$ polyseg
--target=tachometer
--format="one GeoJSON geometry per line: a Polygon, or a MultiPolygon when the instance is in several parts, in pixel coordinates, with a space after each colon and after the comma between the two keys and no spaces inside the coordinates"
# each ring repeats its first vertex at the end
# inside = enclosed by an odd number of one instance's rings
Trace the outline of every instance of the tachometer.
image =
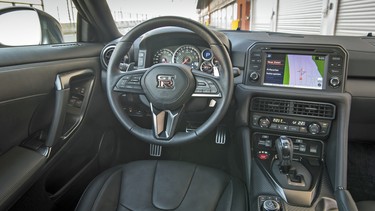
{"type": "Polygon", "coordinates": [[[153,59],[153,64],[164,63],[172,63],[173,52],[171,50],[167,49],[161,49],[159,50],[154,54],[153,59]]]}
{"type": "Polygon", "coordinates": [[[192,46],[188,45],[186,45],[179,47],[174,53],[173,58],[173,62],[176,63],[188,65],[194,69],[199,69],[200,58],[200,54],[198,50],[192,46]]]}

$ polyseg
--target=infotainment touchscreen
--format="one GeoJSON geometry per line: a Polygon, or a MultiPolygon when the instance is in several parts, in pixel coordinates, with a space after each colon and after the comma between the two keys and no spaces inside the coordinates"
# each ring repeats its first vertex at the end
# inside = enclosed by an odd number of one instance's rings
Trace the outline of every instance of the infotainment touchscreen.
{"type": "Polygon", "coordinates": [[[263,85],[278,86],[299,88],[316,89],[323,89],[326,81],[324,78],[325,74],[325,69],[326,55],[315,55],[297,54],[275,53],[266,53],[266,58],[265,73],[263,85]]]}

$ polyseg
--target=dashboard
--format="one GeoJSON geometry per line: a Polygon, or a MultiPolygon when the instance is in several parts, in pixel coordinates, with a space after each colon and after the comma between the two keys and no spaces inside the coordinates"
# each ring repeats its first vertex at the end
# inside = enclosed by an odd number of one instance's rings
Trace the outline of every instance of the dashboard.
{"type": "MultiPolygon", "coordinates": [[[[265,197],[277,196],[277,200],[284,200],[301,207],[315,206],[331,196],[316,190],[323,189],[332,189],[331,185],[320,181],[332,181],[333,188],[342,187],[345,175],[336,172],[346,172],[346,166],[347,140],[372,140],[372,134],[367,132],[375,130],[375,112],[370,112],[375,104],[375,92],[368,88],[374,86],[375,47],[373,38],[338,37],[258,32],[223,31],[215,32],[226,46],[231,58],[233,69],[239,69],[239,75],[234,74],[235,92],[232,105],[234,108],[229,115],[233,117],[230,127],[236,132],[239,143],[246,143],[241,147],[245,158],[247,184],[260,184],[252,194],[261,205],[264,198],[262,194],[270,192],[268,186],[274,186],[276,191],[265,197]],[[298,183],[284,183],[278,171],[274,171],[273,158],[277,155],[276,144],[281,135],[289,137],[295,153],[294,160],[299,162],[298,168],[306,170],[303,176],[307,179],[304,188],[298,183]],[[264,172],[263,176],[252,176],[251,170],[264,172]],[[252,165],[250,157],[259,165],[252,165]]],[[[177,63],[187,65],[193,69],[216,76],[220,75],[220,63],[213,54],[209,45],[192,32],[180,29],[170,28],[152,31],[136,41],[128,57],[134,61],[135,69],[147,68],[159,63],[177,63]]],[[[206,96],[206,98],[197,98],[187,104],[186,110],[188,114],[184,116],[186,131],[194,130],[199,121],[204,121],[215,105],[211,105],[212,98],[206,96]]],[[[124,109],[129,115],[143,118],[151,115],[142,100],[136,100],[134,96],[128,94],[124,100],[124,109]]],[[[100,57],[105,58],[105,51],[100,57]]],[[[114,46],[116,41],[108,45],[114,46]]]]}
{"type": "MultiPolygon", "coordinates": [[[[363,112],[375,105],[370,99],[375,98],[375,94],[367,88],[373,85],[372,78],[375,78],[375,70],[373,72],[375,51],[373,38],[303,35],[296,35],[277,33],[230,31],[214,31],[226,46],[231,57],[233,67],[239,70],[240,75],[235,78],[235,84],[250,90],[266,89],[281,96],[289,92],[301,94],[301,96],[319,96],[315,101],[320,101],[331,93],[350,93],[353,99],[352,103],[351,120],[350,135],[352,139],[365,140],[372,139],[366,131],[375,129],[373,126],[364,123],[373,121],[374,115],[363,112]],[[294,71],[294,82],[283,73],[294,71]],[[289,66],[292,62],[302,64],[301,68],[289,66]],[[309,68],[313,69],[309,74],[309,68]],[[290,62],[290,58],[295,61],[290,62]]],[[[198,36],[190,31],[174,27],[153,30],[136,40],[133,47],[124,60],[134,62],[134,69],[146,68],[158,63],[184,63],[195,69],[214,75],[214,71],[219,64],[214,55],[211,55],[210,46],[198,36]]],[[[114,40],[104,47],[101,54],[102,69],[105,71],[111,54],[118,40],[114,40]]],[[[243,122],[248,122],[247,117],[238,117],[244,119],[243,122]]],[[[330,97],[323,102],[330,103],[330,97]]],[[[304,100],[305,97],[298,97],[298,100],[304,100]]]]}

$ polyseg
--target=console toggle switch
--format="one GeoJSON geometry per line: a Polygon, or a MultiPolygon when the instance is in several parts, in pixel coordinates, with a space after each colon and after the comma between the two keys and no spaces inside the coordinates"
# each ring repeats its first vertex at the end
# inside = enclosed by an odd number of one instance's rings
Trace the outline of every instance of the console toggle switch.
{"type": "Polygon", "coordinates": [[[258,146],[265,146],[265,141],[263,140],[259,140],[258,142],[258,146]]]}
{"type": "Polygon", "coordinates": [[[310,153],[312,153],[316,154],[317,152],[317,150],[318,146],[316,145],[310,145],[310,153]]]}
{"type": "Polygon", "coordinates": [[[265,143],[265,147],[271,148],[272,146],[272,141],[270,140],[266,140],[265,143]]]}
{"type": "Polygon", "coordinates": [[[299,151],[302,152],[306,152],[306,144],[300,144],[299,147],[299,151]]]}
{"type": "Polygon", "coordinates": [[[300,132],[303,133],[307,133],[307,127],[300,127],[300,132]]]}

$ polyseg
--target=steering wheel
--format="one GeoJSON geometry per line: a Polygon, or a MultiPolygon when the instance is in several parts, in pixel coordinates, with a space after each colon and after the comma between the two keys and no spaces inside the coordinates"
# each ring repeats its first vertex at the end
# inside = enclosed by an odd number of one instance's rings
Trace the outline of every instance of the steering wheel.
{"type": "Polygon", "coordinates": [[[225,114],[229,106],[233,93],[234,86],[232,68],[232,64],[227,50],[224,45],[216,35],[209,29],[197,22],[186,18],[169,16],[152,19],[139,24],[121,38],[114,51],[109,62],[107,72],[107,82],[106,89],[110,105],[115,115],[122,125],[138,138],[149,143],[164,146],[185,143],[201,139],[216,127],[225,114]],[[219,76],[210,75],[182,64],[157,64],[150,67],[127,72],[121,71],[119,67],[121,60],[131,47],[136,39],[147,32],[154,29],[169,26],[180,27],[190,30],[198,35],[209,44],[215,56],[221,64],[221,67],[219,76]],[[215,109],[209,118],[199,127],[195,130],[190,132],[176,132],[176,128],[179,118],[184,111],[185,104],[193,97],[203,97],[215,99],[216,103],[215,109]],[[152,115],[153,125],[152,129],[143,128],[134,123],[128,115],[124,112],[120,102],[120,95],[124,93],[137,93],[141,95],[145,95],[149,102],[152,115]]]}

